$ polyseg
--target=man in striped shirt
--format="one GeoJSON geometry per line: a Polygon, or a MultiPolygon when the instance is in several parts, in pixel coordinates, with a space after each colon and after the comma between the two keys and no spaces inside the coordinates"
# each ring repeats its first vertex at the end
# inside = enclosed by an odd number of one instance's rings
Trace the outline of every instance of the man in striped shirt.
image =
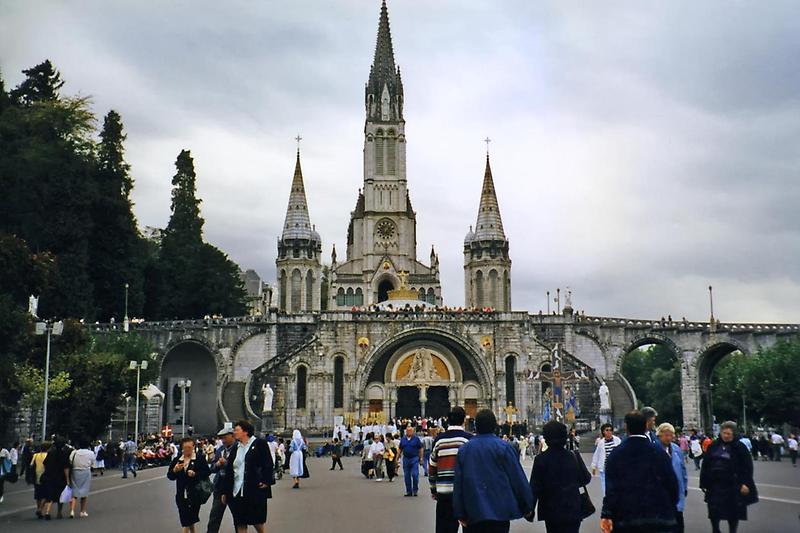
{"type": "Polygon", "coordinates": [[[459,521],[454,517],[452,497],[456,458],[459,448],[473,436],[464,430],[465,410],[457,406],[452,409],[447,417],[448,429],[438,435],[434,443],[428,464],[430,486],[433,499],[437,501],[436,510],[436,533],[456,533],[459,528],[459,521]]]}
{"type": "Polygon", "coordinates": [[[606,461],[611,452],[621,443],[621,439],[613,434],[613,426],[609,423],[604,423],[601,427],[601,436],[595,441],[595,449],[592,460],[591,467],[592,474],[595,475],[599,472],[601,483],[601,487],[602,495],[605,496],[605,467],[606,461]]]}

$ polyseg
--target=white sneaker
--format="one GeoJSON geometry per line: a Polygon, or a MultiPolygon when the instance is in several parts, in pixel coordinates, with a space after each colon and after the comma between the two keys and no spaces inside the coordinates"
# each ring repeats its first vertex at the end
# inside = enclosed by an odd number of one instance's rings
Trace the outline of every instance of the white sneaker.
{"type": "Polygon", "coordinates": [[[89,517],[88,512],[81,512],[80,515],[80,517],[89,517]]]}

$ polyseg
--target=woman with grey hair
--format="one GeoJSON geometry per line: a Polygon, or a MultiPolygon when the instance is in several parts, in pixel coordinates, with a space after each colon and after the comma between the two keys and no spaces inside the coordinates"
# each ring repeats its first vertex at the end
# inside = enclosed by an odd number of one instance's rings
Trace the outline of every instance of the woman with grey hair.
{"type": "Polygon", "coordinates": [[[713,533],[721,533],[720,522],[725,519],[728,523],[730,533],[736,533],[739,521],[747,519],[747,506],[758,501],[757,493],[753,478],[753,467],[752,458],[746,447],[737,438],[737,425],[733,422],[727,421],[720,425],[720,437],[709,446],[704,455],[700,477],[700,488],[704,491],[713,533]]]}

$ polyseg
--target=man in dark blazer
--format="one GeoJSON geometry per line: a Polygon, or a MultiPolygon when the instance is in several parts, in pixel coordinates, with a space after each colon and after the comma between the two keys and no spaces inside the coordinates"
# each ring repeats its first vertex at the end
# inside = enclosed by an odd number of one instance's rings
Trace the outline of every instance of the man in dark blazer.
{"type": "Polygon", "coordinates": [[[606,492],[603,502],[600,525],[602,532],[627,533],[664,533],[672,531],[676,523],[675,515],[678,498],[678,482],[667,454],[651,443],[646,433],[646,418],[640,411],[631,411],[625,417],[625,423],[629,437],[610,453],[605,465],[606,492]]]}
{"type": "Polygon", "coordinates": [[[222,501],[223,480],[225,476],[229,458],[236,445],[236,441],[234,437],[234,429],[230,427],[226,427],[217,433],[217,436],[221,438],[222,444],[215,450],[213,460],[210,466],[211,473],[215,475],[213,484],[214,490],[212,507],[209,516],[207,533],[218,533],[227,506],[222,501]]]}
{"type": "Polygon", "coordinates": [[[264,533],[267,513],[267,499],[272,497],[271,488],[274,466],[268,444],[266,440],[255,437],[253,424],[245,420],[240,420],[234,424],[234,436],[239,444],[233,449],[227,461],[225,475],[221,482],[222,501],[230,507],[237,533],[245,533],[251,524],[260,533],[264,533]]]}

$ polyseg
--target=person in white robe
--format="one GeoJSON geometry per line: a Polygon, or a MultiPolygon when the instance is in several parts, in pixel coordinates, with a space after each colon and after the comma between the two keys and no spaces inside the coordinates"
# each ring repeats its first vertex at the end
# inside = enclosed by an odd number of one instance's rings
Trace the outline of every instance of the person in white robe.
{"type": "Polygon", "coordinates": [[[304,453],[307,448],[307,446],[299,430],[295,429],[293,432],[292,438],[289,449],[290,454],[290,474],[293,479],[293,489],[300,489],[300,479],[304,473],[304,453]]]}

